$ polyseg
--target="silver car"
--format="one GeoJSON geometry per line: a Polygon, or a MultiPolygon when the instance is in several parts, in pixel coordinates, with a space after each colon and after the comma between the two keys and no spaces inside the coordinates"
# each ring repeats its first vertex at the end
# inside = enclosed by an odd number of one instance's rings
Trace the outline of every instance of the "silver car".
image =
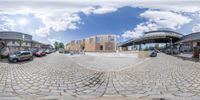
{"type": "Polygon", "coordinates": [[[8,57],[9,61],[10,61],[15,63],[20,61],[31,60],[33,59],[33,55],[31,51],[18,51],[14,53],[9,55],[9,59],[8,57]]]}

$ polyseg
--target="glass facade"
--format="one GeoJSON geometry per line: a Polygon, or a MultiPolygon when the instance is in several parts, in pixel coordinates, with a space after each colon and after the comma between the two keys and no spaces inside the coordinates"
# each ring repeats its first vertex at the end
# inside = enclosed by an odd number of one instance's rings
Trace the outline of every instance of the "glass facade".
{"type": "Polygon", "coordinates": [[[81,44],[81,40],[77,40],[76,43],[77,44],[81,44]]]}
{"type": "Polygon", "coordinates": [[[111,42],[115,42],[115,37],[112,36],[108,36],[108,41],[111,42]]]}
{"type": "Polygon", "coordinates": [[[103,41],[103,37],[96,37],[96,42],[99,43],[103,41]]]}

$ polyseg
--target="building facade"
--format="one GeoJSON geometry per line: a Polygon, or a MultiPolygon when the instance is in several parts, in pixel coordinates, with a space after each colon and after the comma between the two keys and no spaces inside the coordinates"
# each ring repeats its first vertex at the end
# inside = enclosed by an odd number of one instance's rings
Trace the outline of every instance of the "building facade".
{"type": "Polygon", "coordinates": [[[96,35],[98,36],[93,36],[80,40],[74,40],[70,42],[65,45],[65,50],[72,51],[81,51],[83,50],[89,52],[111,52],[116,51],[116,35],[96,35]]]}
{"type": "Polygon", "coordinates": [[[49,44],[43,44],[39,46],[39,48],[46,49],[53,49],[53,46],[49,44]]]}
{"type": "Polygon", "coordinates": [[[193,54],[193,57],[199,57],[200,51],[200,32],[193,33],[186,35],[181,34],[173,31],[159,30],[157,31],[155,31],[145,32],[143,37],[142,37],[135,39],[131,39],[122,43],[119,43],[119,50],[125,51],[129,50],[128,47],[131,46],[140,44],[139,45],[139,51],[140,49],[142,44],[153,43],[165,43],[165,48],[164,46],[163,51],[168,51],[168,49],[170,53],[173,54],[173,52],[176,52],[176,54],[182,53],[193,54]]]}
{"type": "Polygon", "coordinates": [[[178,45],[180,52],[185,53],[193,53],[194,58],[195,57],[199,57],[200,51],[200,32],[195,32],[197,33],[193,33],[183,36],[180,41],[179,41],[175,44],[179,44],[178,45]]]}
{"type": "Polygon", "coordinates": [[[5,55],[9,55],[7,54],[11,53],[21,50],[29,50],[35,48],[43,48],[40,46],[44,45],[45,45],[45,44],[32,40],[32,36],[30,35],[18,32],[8,31],[3,31],[1,32],[0,33],[0,44],[1,44],[0,46],[1,54],[5,55]]]}
{"type": "Polygon", "coordinates": [[[85,49],[85,39],[81,39],[83,40],[74,40],[70,42],[65,45],[65,50],[72,51],[80,51],[85,49]]]}

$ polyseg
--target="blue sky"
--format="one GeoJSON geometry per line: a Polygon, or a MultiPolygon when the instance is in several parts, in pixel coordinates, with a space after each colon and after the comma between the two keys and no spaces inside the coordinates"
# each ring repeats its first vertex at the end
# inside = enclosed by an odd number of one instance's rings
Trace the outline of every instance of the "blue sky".
{"type": "Polygon", "coordinates": [[[106,0],[102,2],[95,0],[85,0],[85,3],[78,0],[71,1],[65,0],[43,0],[45,1],[33,0],[28,1],[20,0],[12,0],[2,1],[0,0],[0,31],[16,31],[25,33],[33,35],[33,39],[44,43],[49,43],[51,44],[56,41],[65,43],[75,39],[80,39],[95,35],[104,34],[117,34],[119,42],[127,40],[131,38],[137,38],[143,35],[144,32],[155,30],[172,30],[184,34],[188,34],[194,32],[198,32],[200,29],[200,2],[191,0],[192,1],[182,0],[181,2],[177,1],[170,0],[166,1],[156,0],[143,0],[139,1],[135,0],[126,0],[122,1],[118,0],[106,0]]]}
{"type": "MultiPolygon", "coordinates": [[[[102,15],[96,14],[86,15],[83,13],[79,13],[79,14],[82,19],[83,24],[78,25],[79,27],[79,29],[75,30],[67,30],[63,32],[61,32],[62,37],[67,37],[62,41],[66,40],[67,41],[75,39],[79,39],[95,35],[104,34],[114,34],[119,35],[123,34],[126,30],[130,30],[134,27],[139,23],[143,22],[146,19],[140,18],[138,16],[139,14],[145,11],[144,10],[144,9],[135,8],[127,7],[123,7],[122,9],[121,7],[118,11],[110,13],[104,14],[100,14],[102,15]]],[[[55,33],[51,36],[55,37],[60,33],[55,33]]],[[[121,40],[120,38],[119,40],[121,40]]]]}

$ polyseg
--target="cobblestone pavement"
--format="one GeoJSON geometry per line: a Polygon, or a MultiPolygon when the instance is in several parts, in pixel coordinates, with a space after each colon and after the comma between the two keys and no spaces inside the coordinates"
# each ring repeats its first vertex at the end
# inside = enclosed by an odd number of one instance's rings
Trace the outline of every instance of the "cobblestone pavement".
{"type": "Polygon", "coordinates": [[[41,58],[37,58],[32,61],[28,62],[22,62],[17,64],[13,64],[5,63],[1,62],[0,67],[0,97],[17,97],[15,96],[23,97],[32,96],[32,97],[55,96],[71,96],[81,98],[92,98],[106,96],[124,96],[137,97],[160,98],[174,98],[183,97],[196,98],[200,97],[200,63],[196,62],[187,61],[174,57],[162,54],[159,54],[158,57],[148,59],[143,63],[118,71],[112,71],[108,72],[92,70],[84,66],[80,66],[67,56],[60,54],[52,54],[41,58]]]}

